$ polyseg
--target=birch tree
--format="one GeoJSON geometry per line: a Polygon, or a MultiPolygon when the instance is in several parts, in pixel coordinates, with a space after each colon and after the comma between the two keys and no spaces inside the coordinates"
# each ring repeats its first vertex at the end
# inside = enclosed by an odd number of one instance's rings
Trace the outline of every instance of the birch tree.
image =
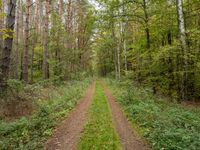
{"type": "Polygon", "coordinates": [[[176,0],[177,4],[178,20],[179,30],[180,42],[182,50],[182,73],[181,86],[180,84],[181,88],[181,98],[182,100],[186,100],[187,98],[187,84],[188,72],[187,74],[188,68],[188,49],[186,41],[186,40],[185,23],[183,11],[183,1],[181,0],[176,0]]]}

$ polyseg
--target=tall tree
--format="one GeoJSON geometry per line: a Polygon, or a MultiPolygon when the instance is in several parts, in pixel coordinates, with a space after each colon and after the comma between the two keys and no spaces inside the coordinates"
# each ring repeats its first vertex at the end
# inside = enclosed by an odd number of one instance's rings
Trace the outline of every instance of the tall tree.
{"type": "Polygon", "coordinates": [[[25,34],[24,39],[25,37],[24,46],[23,61],[22,79],[27,82],[28,82],[28,74],[29,58],[29,26],[30,16],[30,12],[31,0],[26,0],[26,12],[25,27],[25,34]]]}
{"type": "Polygon", "coordinates": [[[15,46],[16,55],[15,64],[16,64],[15,66],[16,70],[15,73],[15,78],[18,79],[19,79],[19,69],[18,71],[19,65],[19,60],[20,62],[19,55],[20,55],[19,50],[19,31],[20,25],[19,27],[20,21],[20,12],[21,0],[18,0],[17,4],[16,17],[16,28],[15,26],[16,30],[15,28],[16,33],[15,46]]]}
{"type": "Polygon", "coordinates": [[[49,74],[48,59],[48,45],[49,39],[47,38],[49,38],[48,34],[49,24],[49,8],[50,2],[49,0],[45,0],[45,18],[44,33],[44,42],[43,57],[43,77],[44,79],[48,79],[49,78],[49,74]]]}
{"type": "Polygon", "coordinates": [[[6,86],[6,82],[9,76],[9,71],[11,59],[11,55],[13,43],[13,38],[14,34],[13,29],[14,31],[15,20],[16,2],[16,0],[10,0],[8,1],[7,2],[6,22],[6,33],[7,35],[5,39],[4,40],[4,45],[2,53],[2,57],[1,70],[2,74],[0,74],[0,87],[4,87],[6,86]]]}
{"type": "Polygon", "coordinates": [[[182,59],[181,63],[182,67],[182,73],[181,86],[180,84],[181,88],[181,98],[182,100],[186,100],[187,98],[187,84],[188,72],[187,74],[188,68],[188,49],[186,40],[185,23],[183,11],[183,2],[184,1],[180,0],[175,1],[177,2],[178,21],[179,26],[179,30],[180,40],[182,51],[182,59]]]}

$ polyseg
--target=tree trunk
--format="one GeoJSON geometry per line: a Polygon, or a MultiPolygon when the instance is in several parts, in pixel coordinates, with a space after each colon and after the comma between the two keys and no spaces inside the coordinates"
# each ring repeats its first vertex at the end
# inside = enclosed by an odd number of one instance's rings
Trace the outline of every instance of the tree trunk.
{"type": "Polygon", "coordinates": [[[18,0],[17,6],[16,19],[16,55],[15,64],[16,62],[15,67],[16,67],[15,74],[15,78],[18,79],[19,79],[19,65],[20,61],[19,56],[20,55],[19,50],[19,26],[20,16],[20,12],[21,0],[18,0]]]}
{"type": "Polygon", "coordinates": [[[149,49],[150,49],[150,39],[149,24],[149,18],[147,10],[147,4],[146,0],[143,0],[143,5],[144,13],[145,21],[145,25],[146,39],[146,48],[149,49]]]}
{"type": "Polygon", "coordinates": [[[45,19],[44,34],[44,43],[43,58],[43,79],[48,79],[49,77],[49,69],[47,60],[48,58],[48,35],[49,19],[49,2],[50,4],[49,0],[44,1],[46,2],[45,7],[45,19]]]}
{"type": "Polygon", "coordinates": [[[187,84],[188,72],[187,74],[188,68],[188,60],[187,51],[188,49],[186,39],[185,27],[185,23],[183,11],[183,4],[182,0],[176,0],[177,4],[178,20],[179,27],[180,41],[181,46],[182,50],[182,54],[181,69],[182,73],[180,89],[181,91],[180,90],[181,95],[180,95],[182,100],[187,100],[187,84]]]}
{"type": "Polygon", "coordinates": [[[31,62],[31,74],[30,72],[31,79],[31,83],[35,82],[32,80],[34,80],[33,76],[34,68],[33,69],[34,63],[35,47],[36,44],[38,39],[38,30],[39,32],[38,26],[38,22],[37,22],[39,19],[39,1],[37,0],[36,3],[34,14],[32,22],[33,22],[33,28],[35,28],[33,34],[32,47],[31,62]]]}
{"type": "MultiPolygon", "coordinates": [[[[2,56],[3,42],[3,35],[1,32],[0,37],[0,59],[2,56]]],[[[0,18],[0,29],[3,29],[4,27],[4,18],[2,15],[0,18]]],[[[4,3],[2,0],[0,8],[0,13],[4,13],[4,3]]]]}
{"type": "Polygon", "coordinates": [[[121,59],[120,54],[121,43],[119,42],[117,49],[117,61],[118,75],[118,80],[120,80],[121,76],[121,64],[120,57],[121,59]]]}
{"type": "Polygon", "coordinates": [[[28,82],[28,73],[29,57],[29,29],[30,13],[30,6],[31,0],[26,0],[26,12],[25,27],[25,34],[24,49],[23,62],[22,79],[26,82],[28,82]]]}
{"type": "Polygon", "coordinates": [[[8,32],[7,33],[9,36],[4,39],[4,45],[2,53],[2,61],[1,68],[2,76],[0,73],[0,87],[6,87],[6,82],[9,76],[9,71],[11,58],[11,54],[13,42],[13,33],[15,22],[15,16],[16,4],[16,0],[9,0],[7,3],[7,9],[6,24],[6,28],[8,32]]]}

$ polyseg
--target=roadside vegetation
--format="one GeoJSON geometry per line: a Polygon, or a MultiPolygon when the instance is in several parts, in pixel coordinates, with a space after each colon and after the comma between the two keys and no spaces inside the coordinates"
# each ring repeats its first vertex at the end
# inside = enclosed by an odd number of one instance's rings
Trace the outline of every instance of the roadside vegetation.
{"type": "Polygon", "coordinates": [[[97,82],[96,89],[93,99],[93,102],[89,111],[90,115],[90,116],[89,120],[84,129],[84,132],[80,142],[78,146],[78,150],[122,150],[119,138],[116,132],[114,127],[111,113],[109,108],[108,103],[103,90],[102,86],[98,83],[97,82]]]}
{"type": "Polygon", "coordinates": [[[35,103],[37,110],[30,116],[26,117],[22,117],[14,121],[5,121],[4,119],[0,120],[0,150],[6,150],[10,149],[19,150],[27,149],[30,150],[43,149],[43,147],[48,138],[52,135],[52,132],[55,126],[61,122],[64,118],[74,107],[77,103],[79,99],[83,96],[85,90],[91,82],[91,79],[86,79],[82,81],[72,81],[62,85],[58,87],[54,87],[55,90],[47,91],[49,96],[48,99],[38,99],[35,103]]]}
{"type": "Polygon", "coordinates": [[[199,149],[200,145],[200,108],[191,108],[183,106],[179,104],[170,102],[165,99],[157,97],[151,93],[148,89],[140,88],[134,86],[134,84],[129,81],[125,81],[117,82],[115,80],[107,79],[106,81],[110,86],[116,98],[123,107],[125,112],[132,122],[135,129],[137,129],[140,134],[147,140],[153,149],[158,150],[164,149],[168,150],[172,149],[179,150],[195,150],[199,149]]]}

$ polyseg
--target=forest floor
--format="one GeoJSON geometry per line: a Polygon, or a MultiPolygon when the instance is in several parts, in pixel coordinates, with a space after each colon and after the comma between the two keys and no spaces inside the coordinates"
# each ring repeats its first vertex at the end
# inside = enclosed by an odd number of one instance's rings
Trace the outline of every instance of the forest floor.
{"type": "Polygon", "coordinates": [[[93,149],[98,150],[122,149],[129,150],[147,150],[149,149],[146,143],[141,139],[139,137],[132,127],[127,118],[124,114],[119,104],[115,100],[110,91],[104,83],[97,82],[92,84],[87,90],[85,95],[80,102],[74,109],[71,113],[55,131],[51,139],[47,142],[46,147],[47,150],[53,150],[57,149],[62,150],[71,150],[80,149],[89,150],[93,149]]]}

